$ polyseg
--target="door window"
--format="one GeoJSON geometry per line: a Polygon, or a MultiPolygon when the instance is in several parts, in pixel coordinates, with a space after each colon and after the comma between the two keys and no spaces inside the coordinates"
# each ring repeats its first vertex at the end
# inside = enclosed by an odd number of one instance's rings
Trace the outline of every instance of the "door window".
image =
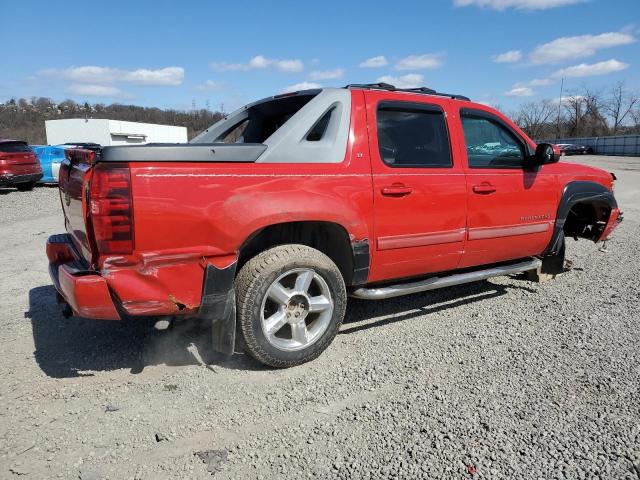
{"type": "Polygon", "coordinates": [[[468,163],[470,168],[522,168],[525,161],[525,151],[522,144],[511,131],[496,121],[488,118],[463,113],[461,117],[467,151],[468,163]]]}
{"type": "Polygon", "coordinates": [[[385,164],[391,167],[424,167],[441,168],[452,167],[450,145],[444,112],[437,106],[399,102],[384,102],[378,107],[377,116],[378,145],[381,158],[385,164]]]}

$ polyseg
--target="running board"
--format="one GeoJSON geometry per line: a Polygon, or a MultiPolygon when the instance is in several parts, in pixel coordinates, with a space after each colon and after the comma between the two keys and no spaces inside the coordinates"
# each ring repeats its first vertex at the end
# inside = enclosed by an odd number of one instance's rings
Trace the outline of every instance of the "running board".
{"type": "Polygon", "coordinates": [[[534,270],[540,267],[542,263],[538,258],[532,258],[531,259],[512,264],[493,267],[491,268],[455,274],[439,277],[433,277],[423,280],[374,288],[359,288],[350,293],[350,296],[361,299],[370,300],[380,300],[431,290],[478,281],[494,277],[534,270]]]}

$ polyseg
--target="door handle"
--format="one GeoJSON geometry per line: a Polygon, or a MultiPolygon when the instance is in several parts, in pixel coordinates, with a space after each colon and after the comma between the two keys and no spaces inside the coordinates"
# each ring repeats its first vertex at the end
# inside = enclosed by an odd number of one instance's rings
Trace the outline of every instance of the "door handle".
{"type": "Polygon", "coordinates": [[[487,183],[482,184],[473,186],[473,189],[474,193],[483,194],[488,194],[493,193],[496,191],[496,187],[488,183],[487,183]]]}
{"type": "Polygon", "coordinates": [[[381,190],[382,195],[387,196],[394,196],[396,197],[409,195],[412,191],[412,188],[401,184],[394,184],[394,185],[382,187],[381,190]]]}

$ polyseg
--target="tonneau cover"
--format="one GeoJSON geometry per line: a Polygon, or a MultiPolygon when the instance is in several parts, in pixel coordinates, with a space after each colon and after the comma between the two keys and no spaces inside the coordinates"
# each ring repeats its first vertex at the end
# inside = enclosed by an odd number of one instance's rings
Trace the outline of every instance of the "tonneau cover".
{"type": "Polygon", "coordinates": [[[267,148],[265,144],[251,143],[226,144],[228,143],[190,144],[156,143],[152,144],[125,146],[111,146],[103,148],[99,162],[106,162],[229,162],[236,162],[251,163],[256,161],[267,148]]]}

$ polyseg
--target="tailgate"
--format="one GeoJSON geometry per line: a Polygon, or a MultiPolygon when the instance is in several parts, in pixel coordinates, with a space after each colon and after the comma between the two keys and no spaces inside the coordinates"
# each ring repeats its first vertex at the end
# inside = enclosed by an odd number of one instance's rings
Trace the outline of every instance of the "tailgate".
{"type": "Polygon", "coordinates": [[[33,165],[39,163],[35,154],[33,153],[6,153],[0,151],[0,161],[5,165],[33,165]]]}
{"type": "Polygon", "coordinates": [[[90,264],[92,260],[92,245],[89,233],[90,225],[88,219],[88,198],[93,156],[93,152],[86,150],[72,149],[66,151],[66,159],[61,163],[59,178],[59,188],[62,207],[64,214],[66,231],[71,235],[76,248],[83,258],[90,264]]]}

